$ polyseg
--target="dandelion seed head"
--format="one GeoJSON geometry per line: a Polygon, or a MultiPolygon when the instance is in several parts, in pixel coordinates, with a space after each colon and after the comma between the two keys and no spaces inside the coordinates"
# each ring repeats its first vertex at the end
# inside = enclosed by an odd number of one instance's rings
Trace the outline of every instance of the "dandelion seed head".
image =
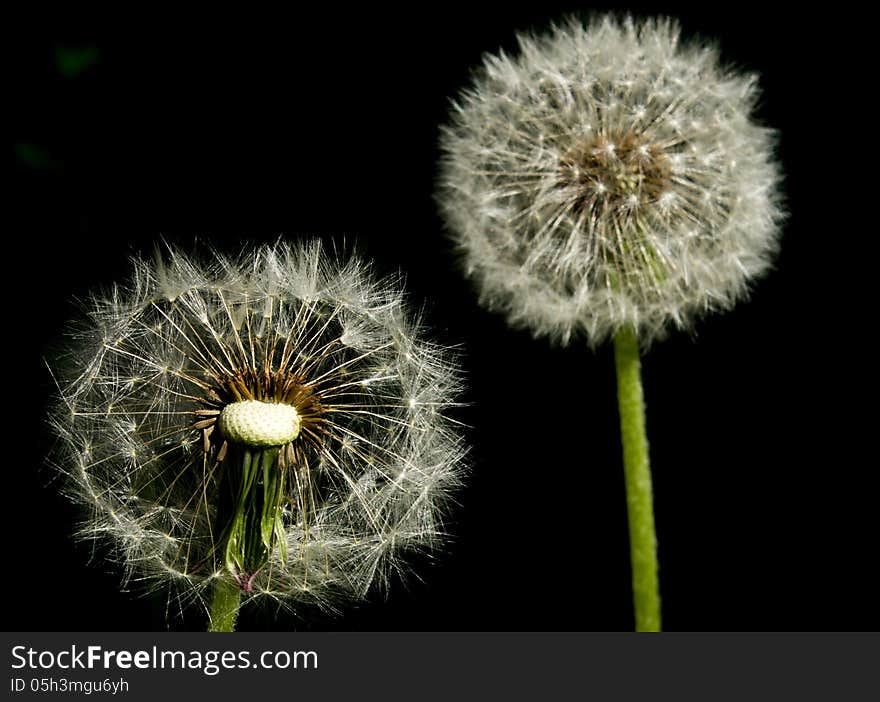
{"type": "Polygon", "coordinates": [[[749,282],[767,270],[776,249],[781,220],[780,171],[773,154],[775,133],[751,118],[758,96],[757,77],[725,69],[715,48],[681,42],[678,25],[666,19],[639,21],[606,17],[585,25],[572,20],[541,36],[520,36],[518,54],[487,56],[469,88],[460,95],[440,139],[444,155],[437,197],[450,230],[463,252],[467,273],[476,281],[483,305],[505,312],[510,322],[566,344],[576,335],[597,345],[623,326],[635,327],[645,343],[663,336],[672,327],[687,328],[704,312],[728,307],[747,293],[749,282]]]}
{"type": "Polygon", "coordinates": [[[248,600],[269,597],[290,607],[313,605],[332,611],[407,572],[407,554],[439,548],[445,538],[444,513],[466,467],[466,448],[453,416],[461,384],[454,351],[426,341],[419,321],[409,312],[396,279],[378,280],[361,259],[339,260],[316,243],[268,246],[234,257],[214,253],[198,259],[171,248],[153,261],[135,259],[130,280],[86,302],[84,319],[69,334],[66,356],[55,365],[60,394],[49,421],[61,441],[53,461],[66,476],[64,491],[86,511],[79,536],[108,543],[110,556],[123,565],[127,582],[166,588],[175,609],[206,601],[217,577],[235,576],[248,600]],[[235,505],[247,498],[259,508],[255,530],[241,531],[235,505]],[[228,493],[249,481],[251,492],[228,493]]]}

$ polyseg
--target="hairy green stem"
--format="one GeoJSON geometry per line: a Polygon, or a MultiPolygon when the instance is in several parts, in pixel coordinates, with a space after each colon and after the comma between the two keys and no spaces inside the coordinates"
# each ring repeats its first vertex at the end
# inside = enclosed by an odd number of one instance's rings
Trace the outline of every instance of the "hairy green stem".
{"type": "Polygon", "coordinates": [[[230,632],[234,631],[237,615],[239,610],[241,591],[241,587],[226,575],[217,579],[214,589],[214,593],[210,613],[209,632],[230,632]]]}
{"type": "Polygon", "coordinates": [[[654,521],[652,487],[645,419],[645,410],[641,377],[638,339],[634,330],[627,328],[619,330],[614,339],[616,372],[629,526],[636,631],[660,631],[661,626],[656,535],[654,521]]]}

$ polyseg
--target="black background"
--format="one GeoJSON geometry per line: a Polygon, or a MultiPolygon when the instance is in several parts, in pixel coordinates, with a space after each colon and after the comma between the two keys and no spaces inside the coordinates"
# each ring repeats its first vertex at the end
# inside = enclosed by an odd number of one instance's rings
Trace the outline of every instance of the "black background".
{"type": "MultiPolygon", "coordinates": [[[[164,600],[119,591],[119,573],[72,539],[77,512],[60,497],[44,459],[52,444],[43,420],[52,385],[43,360],[75,309],[71,300],[127,274],[129,254],[149,251],[159,236],[190,249],[208,241],[223,247],[311,235],[352,241],[384,271],[404,270],[413,304],[424,304],[436,339],[463,345],[473,470],[452,524],[456,538],[434,564],[418,564],[422,578],[331,619],[312,612],[300,620],[268,610],[247,611],[240,629],[467,630],[624,630],[632,628],[626,522],[611,349],[554,348],[481,309],[460,271],[433,202],[439,124],[483,52],[515,48],[514,31],[541,28],[578,5],[544,3],[525,9],[506,4],[357,10],[327,2],[300,12],[83,18],[51,15],[13,18],[11,57],[13,187],[5,239],[3,512],[5,627],[12,630],[139,630],[204,627],[200,615],[166,621],[164,600]],[[98,62],[74,78],[57,70],[56,50],[91,45],[100,49],[98,62]]],[[[643,361],[667,630],[860,630],[880,628],[873,567],[878,532],[876,460],[867,458],[873,435],[858,417],[876,414],[869,402],[873,292],[855,272],[866,231],[854,191],[861,179],[849,166],[860,97],[847,101],[845,42],[827,16],[776,12],[767,4],[724,7],[660,3],[629,7],[638,13],[678,15],[686,33],[719,39],[725,60],[762,75],[760,119],[779,129],[790,213],[775,270],[755,285],[751,299],[653,347],[643,361]]]]}

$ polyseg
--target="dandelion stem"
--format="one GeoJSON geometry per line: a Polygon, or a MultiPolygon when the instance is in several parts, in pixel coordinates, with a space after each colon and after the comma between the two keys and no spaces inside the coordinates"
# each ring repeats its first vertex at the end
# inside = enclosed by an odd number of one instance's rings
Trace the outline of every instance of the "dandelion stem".
{"type": "Polygon", "coordinates": [[[658,576],[657,548],[653,509],[652,484],[649,460],[638,340],[634,329],[624,327],[614,335],[615,358],[629,526],[636,631],[660,631],[660,602],[658,576]]]}
{"type": "Polygon", "coordinates": [[[209,632],[234,632],[235,625],[240,603],[241,587],[230,578],[222,577],[216,581],[210,615],[209,632]]]}

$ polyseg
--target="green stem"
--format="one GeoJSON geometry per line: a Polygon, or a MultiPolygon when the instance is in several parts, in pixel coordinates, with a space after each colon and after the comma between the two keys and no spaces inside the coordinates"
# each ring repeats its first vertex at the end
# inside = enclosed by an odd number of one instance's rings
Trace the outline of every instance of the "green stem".
{"type": "Polygon", "coordinates": [[[239,609],[241,590],[240,586],[227,576],[218,578],[214,587],[214,594],[210,613],[209,632],[230,632],[234,631],[237,616],[239,609]]]}
{"type": "Polygon", "coordinates": [[[652,486],[645,421],[645,410],[642,387],[638,340],[634,330],[625,327],[614,336],[615,359],[629,525],[636,631],[660,631],[660,602],[658,576],[657,548],[653,509],[652,486]]]}

